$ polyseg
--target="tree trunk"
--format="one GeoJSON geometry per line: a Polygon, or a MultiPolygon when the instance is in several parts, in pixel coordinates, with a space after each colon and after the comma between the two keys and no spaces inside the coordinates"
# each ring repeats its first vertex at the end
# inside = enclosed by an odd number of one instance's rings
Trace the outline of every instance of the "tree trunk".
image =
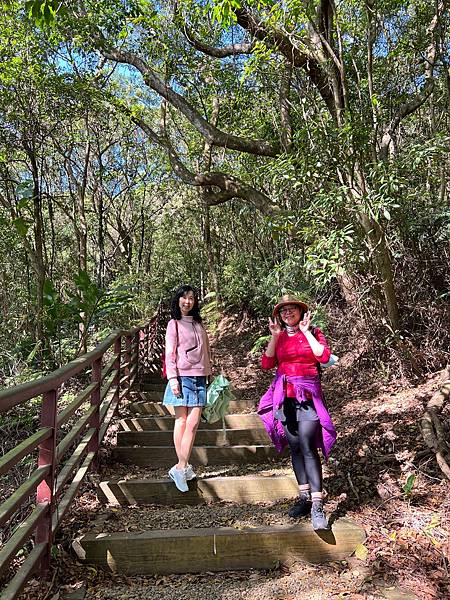
{"type": "Polygon", "coordinates": [[[103,172],[102,153],[99,145],[98,144],[99,182],[97,189],[97,193],[98,201],[97,199],[98,222],[98,238],[99,258],[99,262],[97,278],[98,286],[101,287],[103,283],[105,264],[105,247],[104,224],[104,215],[103,192],[103,172]]]}
{"type": "Polygon", "coordinates": [[[399,329],[399,310],[395,290],[391,256],[386,241],[384,233],[380,225],[360,207],[358,214],[358,220],[365,234],[372,257],[372,260],[375,273],[379,281],[386,305],[387,317],[391,326],[394,331],[399,329]]]}
{"type": "Polygon", "coordinates": [[[212,285],[215,295],[217,303],[220,304],[220,296],[219,281],[216,266],[213,248],[211,238],[210,215],[210,210],[209,206],[205,202],[204,207],[204,239],[209,271],[211,277],[212,285]]]}
{"type": "MultiPolygon", "coordinates": [[[[89,139],[88,141],[87,139],[85,151],[83,177],[82,184],[77,186],[76,201],[76,211],[78,226],[78,249],[79,255],[78,262],[80,270],[87,272],[87,223],[85,211],[85,200],[89,167],[91,147],[89,139]]],[[[86,129],[89,136],[89,130],[86,122],[86,129]]]]}
{"type": "Polygon", "coordinates": [[[44,313],[44,305],[43,301],[44,295],[44,287],[46,275],[46,266],[44,252],[44,231],[42,213],[42,202],[38,167],[35,152],[25,141],[24,147],[30,162],[31,171],[33,180],[33,187],[34,247],[33,265],[36,277],[36,312],[35,331],[36,339],[42,343],[41,350],[48,346],[43,325],[44,313]]]}
{"type": "MultiPolygon", "coordinates": [[[[211,237],[210,214],[210,208],[206,198],[207,190],[202,191],[203,203],[204,227],[204,241],[210,276],[211,276],[212,286],[215,293],[217,303],[220,304],[220,297],[219,280],[215,262],[215,260],[211,237]]],[[[205,172],[210,172],[212,161],[212,144],[205,140],[203,155],[203,159],[205,172]]],[[[212,105],[211,124],[215,127],[217,127],[220,107],[218,97],[214,95],[212,105]]]]}
{"type": "Polygon", "coordinates": [[[281,146],[284,152],[290,152],[292,149],[292,126],[290,113],[289,96],[291,87],[292,73],[292,64],[285,59],[281,76],[280,89],[280,111],[281,133],[281,146]]]}

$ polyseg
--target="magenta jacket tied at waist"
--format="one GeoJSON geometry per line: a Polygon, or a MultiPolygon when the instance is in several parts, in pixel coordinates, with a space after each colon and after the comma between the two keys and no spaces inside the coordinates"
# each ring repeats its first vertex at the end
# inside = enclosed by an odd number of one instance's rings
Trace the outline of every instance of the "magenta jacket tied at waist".
{"type": "Polygon", "coordinates": [[[312,399],[321,425],[316,441],[317,447],[321,449],[326,460],[336,440],[337,434],[333,423],[325,405],[319,376],[290,376],[277,374],[266,393],[261,398],[257,411],[269,436],[278,452],[282,452],[287,445],[287,440],[281,422],[275,418],[275,414],[284,403],[286,384],[291,383],[294,387],[298,401],[302,402],[307,399],[306,394],[312,399]]]}

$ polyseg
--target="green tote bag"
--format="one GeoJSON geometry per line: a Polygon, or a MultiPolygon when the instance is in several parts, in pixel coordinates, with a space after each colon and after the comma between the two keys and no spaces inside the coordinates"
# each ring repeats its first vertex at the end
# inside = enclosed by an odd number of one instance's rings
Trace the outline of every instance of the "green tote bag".
{"type": "Polygon", "coordinates": [[[208,387],[206,404],[202,413],[202,420],[210,423],[214,423],[223,419],[228,412],[229,406],[229,401],[235,399],[230,389],[230,382],[222,375],[218,375],[213,380],[208,387]]]}

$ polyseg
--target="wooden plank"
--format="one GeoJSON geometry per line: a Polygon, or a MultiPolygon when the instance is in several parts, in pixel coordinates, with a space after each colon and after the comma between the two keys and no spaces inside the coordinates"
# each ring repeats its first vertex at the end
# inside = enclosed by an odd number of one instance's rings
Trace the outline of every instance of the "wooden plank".
{"type": "Polygon", "coordinates": [[[114,368],[116,360],[117,360],[117,356],[114,354],[106,364],[104,368],[102,369],[101,374],[101,380],[103,381],[111,371],[114,368]]]}
{"type": "Polygon", "coordinates": [[[140,391],[139,393],[144,402],[152,402],[161,403],[163,400],[165,389],[164,387],[163,389],[147,391],[140,391]]]}
{"type": "Polygon", "coordinates": [[[98,382],[94,382],[89,385],[77,395],[75,399],[58,415],[57,420],[58,428],[67,421],[82,404],[88,400],[92,392],[98,384],[98,382]]]}
{"type": "Polygon", "coordinates": [[[17,552],[31,536],[39,522],[49,510],[49,503],[43,503],[37,505],[27,518],[22,521],[16,529],[14,533],[4,545],[0,551],[0,575],[2,575],[17,552]]]}
{"type": "Polygon", "coordinates": [[[100,402],[102,402],[105,398],[114,382],[114,380],[117,374],[117,370],[116,370],[107,378],[100,390],[100,402]]]}
{"type": "Polygon", "coordinates": [[[96,452],[89,452],[84,460],[82,465],[77,471],[72,481],[65,491],[64,494],[58,504],[58,508],[54,513],[52,519],[52,533],[55,533],[64,517],[77,493],[79,488],[90,468],[96,456],[96,452]]]}
{"type": "Polygon", "coordinates": [[[64,455],[81,434],[88,424],[91,417],[95,412],[97,407],[92,405],[83,415],[69,432],[60,442],[57,447],[57,461],[59,462],[64,455]]]}
{"type": "Polygon", "coordinates": [[[50,470],[50,464],[42,467],[37,468],[23,484],[15,490],[15,491],[4,503],[0,505],[0,527],[4,525],[17,508],[35,491],[37,487],[47,476],[50,470]]]}
{"type": "Polygon", "coordinates": [[[168,408],[160,403],[150,402],[144,402],[141,401],[137,402],[132,402],[125,407],[132,413],[139,415],[145,415],[149,416],[152,415],[167,416],[171,414],[168,408]]]}
{"type": "Polygon", "coordinates": [[[46,550],[46,543],[41,543],[34,546],[32,550],[24,562],[20,567],[17,573],[2,592],[1,600],[14,600],[18,597],[21,590],[22,590],[31,574],[36,570],[42,556],[46,550]]]}
{"type": "MultiPolygon", "coordinates": [[[[198,430],[196,435],[195,442],[197,446],[205,445],[212,446],[264,445],[271,444],[270,439],[264,427],[256,429],[234,429],[198,430]]],[[[117,445],[120,446],[173,446],[173,432],[169,431],[148,431],[146,432],[118,432],[117,437],[117,445]]]]}
{"type": "MultiPolygon", "coordinates": [[[[121,428],[125,431],[152,431],[156,430],[165,431],[173,431],[174,421],[172,416],[157,416],[153,417],[144,417],[126,418],[119,421],[121,428]]],[[[263,424],[259,416],[255,413],[249,413],[245,414],[229,414],[225,416],[225,425],[227,429],[247,429],[245,428],[259,429],[264,428],[263,424]]],[[[222,425],[221,421],[214,423],[206,423],[201,421],[199,425],[199,430],[208,429],[216,429],[222,425]]]]}
{"type": "Polygon", "coordinates": [[[317,532],[312,530],[310,523],[298,524],[290,526],[275,526],[238,530],[231,528],[224,528],[148,531],[137,534],[123,533],[87,534],[72,544],[81,561],[129,575],[136,574],[142,575],[255,569],[271,569],[281,562],[299,560],[314,564],[345,559],[365,540],[364,530],[352,520],[341,518],[334,523],[331,531],[317,532]]]}
{"type": "Polygon", "coordinates": [[[145,392],[164,392],[166,385],[167,382],[161,380],[161,381],[156,382],[152,382],[144,381],[139,384],[139,390],[145,392]]]}
{"type": "Polygon", "coordinates": [[[55,494],[58,496],[61,492],[64,486],[82,459],[87,450],[89,444],[96,432],[95,428],[90,428],[80,442],[70,457],[57,477],[55,488],[55,494]]]}
{"type": "MultiPolygon", "coordinates": [[[[143,415],[161,415],[161,416],[169,414],[167,407],[161,403],[163,395],[149,397],[149,395],[154,393],[145,392],[146,401],[133,402],[126,406],[133,413],[143,415]]],[[[229,406],[228,414],[237,413],[241,411],[250,411],[254,412],[256,407],[254,402],[248,401],[230,401],[229,406]]]]}
{"type": "MultiPolygon", "coordinates": [[[[274,460],[280,456],[272,446],[258,445],[254,446],[242,446],[222,447],[208,446],[194,447],[190,459],[191,465],[218,465],[256,463],[265,463],[269,460],[274,460]]],[[[148,466],[156,468],[169,468],[178,461],[173,447],[149,446],[151,447],[117,447],[113,449],[113,458],[119,462],[141,466],[148,466]]]]}
{"type": "Polygon", "coordinates": [[[273,477],[256,475],[249,476],[201,478],[188,482],[190,492],[180,493],[170,479],[126,480],[112,480],[100,482],[96,492],[98,497],[101,501],[117,506],[158,504],[163,505],[195,505],[213,501],[242,502],[248,504],[277,501],[286,498],[295,498],[298,494],[298,485],[294,476],[279,476],[273,477]]]}
{"type": "Polygon", "coordinates": [[[52,434],[52,429],[49,427],[40,428],[36,433],[26,439],[14,448],[5,454],[0,460],[0,476],[7,472],[10,468],[16,464],[25,456],[30,453],[43,441],[49,438],[52,434]]]}

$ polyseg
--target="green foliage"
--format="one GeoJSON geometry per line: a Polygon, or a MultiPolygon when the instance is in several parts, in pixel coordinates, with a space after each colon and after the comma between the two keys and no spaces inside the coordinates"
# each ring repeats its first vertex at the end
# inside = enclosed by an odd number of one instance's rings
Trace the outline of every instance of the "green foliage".
{"type": "Polygon", "coordinates": [[[49,26],[54,24],[57,13],[61,14],[66,11],[64,3],[59,0],[27,0],[25,3],[25,8],[30,18],[34,20],[38,26],[49,26]]]}
{"type": "Polygon", "coordinates": [[[216,333],[218,324],[221,316],[221,313],[218,301],[217,301],[215,292],[210,292],[204,296],[203,299],[204,304],[202,304],[201,311],[202,317],[205,319],[208,330],[212,336],[216,333]]]}
{"type": "Polygon", "coordinates": [[[236,17],[235,10],[240,8],[241,4],[240,0],[212,0],[212,15],[216,22],[226,28],[231,26],[232,24],[236,23],[236,17]]]}
{"type": "Polygon", "coordinates": [[[94,283],[86,272],[81,270],[74,279],[76,286],[75,292],[69,292],[70,300],[68,306],[73,316],[86,325],[86,329],[102,322],[111,315],[122,309],[129,304],[132,298],[131,289],[124,285],[114,285],[109,289],[105,289],[100,287],[94,283]]]}
{"type": "Polygon", "coordinates": [[[253,344],[252,349],[251,347],[250,354],[253,356],[257,355],[258,353],[262,351],[262,349],[266,347],[269,342],[271,338],[271,335],[265,335],[257,338],[253,344]]]}
{"type": "Polygon", "coordinates": [[[407,479],[406,483],[403,487],[403,491],[406,497],[410,496],[416,480],[416,475],[412,474],[410,474],[407,479]]]}

